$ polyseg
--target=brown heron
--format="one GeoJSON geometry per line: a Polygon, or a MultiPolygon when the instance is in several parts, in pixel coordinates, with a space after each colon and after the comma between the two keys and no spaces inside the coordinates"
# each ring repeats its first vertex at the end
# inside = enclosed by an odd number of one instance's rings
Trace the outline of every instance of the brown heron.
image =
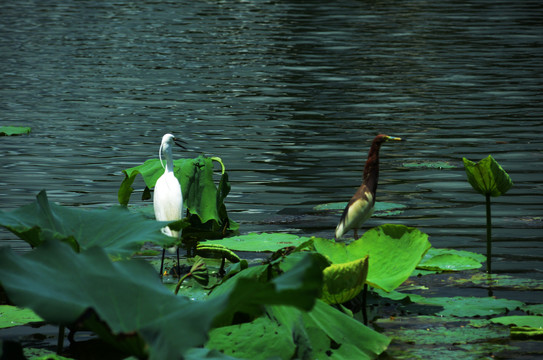
{"type": "Polygon", "coordinates": [[[379,151],[382,144],[389,140],[401,141],[401,138],[388,136],[389,135],[379,134],[374,139],[370,148],[367,161],[364,168],[363,179],[362,183],[345,208],[335,232],[336,239],[340,238],[350,230],[354,230],[354,238],[358,240],[358,235],[357,231],[365,221],[371,217],[374,209],[375,199],[378,182],[379,168],[379,151]]]}

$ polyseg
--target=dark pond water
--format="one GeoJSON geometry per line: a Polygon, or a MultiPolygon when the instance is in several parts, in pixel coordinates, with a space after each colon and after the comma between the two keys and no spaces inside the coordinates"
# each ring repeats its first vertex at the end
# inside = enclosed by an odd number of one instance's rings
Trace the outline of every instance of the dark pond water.
{"type": "MultiPolygon", "coordinates": [[[[369,220],[367,227],[389,222],[418,227],[429,235],[433,245],[485,253],[485,200],[468,185],[461,159],[478,160],[490,154],[507,170],[516,185],[504,196],[493,200],[495,271],[543,280],[543,21],[543,4],[539,1],[416,1],[181,1],[177,2],[41,1],[1,2],[0,7],[0,125],[31,126],[30,136],[0,138],[0,210],[10,210],[33,201],[40,189],[47,189],[51,200],[69,206],[106,207],[117,203],[117,190],[123,178],[121,170],[156,157],[161,136],[169,131],[186,140],[194,152],[175,156],[213,155],[222,157],[233,183],[227,204],[232,218],[241,223],[241,232],[281,231],[331,237],[340,215],[314,213],[311,208],[318,204],[348,200],[359,183],[371,139],[379,132],[402,137],[408,141],[386,144],[381,151],[381,174],[377,200],[407,205],[402,215],[369,220]]],[[[22,250],[27,246],[2,229],[0,241],[22,250]]]]}

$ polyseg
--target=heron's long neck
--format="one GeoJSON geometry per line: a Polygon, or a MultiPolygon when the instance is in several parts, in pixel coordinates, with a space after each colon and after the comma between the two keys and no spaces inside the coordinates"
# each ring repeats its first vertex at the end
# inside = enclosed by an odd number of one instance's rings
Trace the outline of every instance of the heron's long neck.
{"type": "Polygon", "coordinates": [[[163,147],[163,153],[166,159],[166,163],[165,172],[173,172],[174,170],[172,152],[172,148],[169,144],[165,144],[163,147]]]}
{"type": "Polygon", "coordinates": [[[379,156],[380,144],[376,143],[372,143],[364,169],[363,179],[363,183],[369,188],[371,192],[375,195],[377,188],[379,173],[379,156]]]}

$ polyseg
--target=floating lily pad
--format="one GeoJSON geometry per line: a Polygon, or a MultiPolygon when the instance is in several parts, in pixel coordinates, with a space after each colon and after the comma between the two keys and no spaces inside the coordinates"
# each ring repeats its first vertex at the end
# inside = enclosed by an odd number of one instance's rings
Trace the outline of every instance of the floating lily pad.
{"type": "Polygon", "coordinates": [[[490,297],[423,297],[417,297],[415,302],[423,304],[442,306],[445,309],[437,313],[437,315],[445,316],[466,317],[499,315],[520,307],[525,304],[519,301],[506,299],[498,299],[490,297]]]}
{"type": "Polygon", "coordinates": [[[477,269],[482,267],[482,263],[487,258],[483,255],[465,251],[461,251],[450,249],[441,249],[431,248],[424,257],[417,267],[419,269],[434,271],[459,271],[477,269]]]}
{"type": "Polygon", "coordinates": [[[457,167],[453,165],[449,162],[445,161],[419,161],[417,162],[409,162],[403,163],[404,168],[405,167],[412,168],[421,168],[442,169],[450,169],[455,168],[457,167]]]}
{"type": "Polygon", "coordinates": [[[539,280],[524,278],[518,278],[507,275],[497,274],[479,273],[464,279],[455,279],[456,284],[476,285],[485,288],[491,288],[495,289],[499,288],[503,288],[521,291],[543,290],[543,283],[539,280]]]}
{"type": "Polygon", "coordinates": [[[29,127],[8,126],[0,126],[0,136],[9,136],[27,134],[31,132],[31,128],[29,127]]]}
{"type": "Polygon", "coordinates": [[[201,242],[202,245],[211,244],[216,244],[221,245],[231,250],[237,251],[258,252],[274,252],[286,247],[294,246],[296,247],[310,239],[306,237],[301,237],[296,235],[283,233],[253,233],[245,235],[237,236],[216,240],[201,242]]]}
{"type": "Polygon", "coordinates": [[[24,309],[9,305],[0,305],[0,329],[12,327],[26,324],[32,322],[37,322],[44,320],[30,309],[24,309]]]}
{"type": "Polygon", "coordinates": [[[506,342],[509,338],[509,329],[498,326],[473,327],[458,319],[447,317],[417,316],[415,317],[399,317],[380,319],[376,320],[376,325],[380,327],[386,335],[391,336],[394,340],[387,353],[395,359],[443,359],[447,360],[466,359],[475,360],[489,357],[503,351],[509,351],[515,348],[499,342],[506,342]],[[489,345],[486,341],[493,341],[489,345]]]}
{"type": "Polygon", "coordinates": [[[536,304],[532,305],[526,305],[522,307],[522,310],[528,313],[528,314],[543,315],[543,304],[536,304]]]}
{"type": "Polygon", "coordinates": [[[506,316],[504,317],[495,318],[490,320],[491,322],[511,326],[511,334],[513,338],[520,339],[543,339],[543,316],[506,316]]]}
{"type": "MultiPolygon", "coordinates": [[[[385,202],[376,202],[375,204],[373,216],[382,217],[400,215],[408,206],[400,204],[385,202]]],[[[343,211],[346,206],[348,202],[337,202],[331,203],[318,205],[313,208],[314,210],[319,211],[343,211]]]]}

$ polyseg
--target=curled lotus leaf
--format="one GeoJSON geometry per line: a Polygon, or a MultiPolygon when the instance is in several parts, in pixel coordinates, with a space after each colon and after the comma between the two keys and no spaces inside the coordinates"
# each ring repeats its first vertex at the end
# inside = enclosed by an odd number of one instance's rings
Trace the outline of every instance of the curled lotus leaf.
{"type": "Polygon", "coordinates": [[[362,290],[365,283],[368,272],[368,256],[345,263],[333,264],[324,269],[323,274],[324,279],[322,299],[329,304],[340,304],[349,301],[358,295],[362,290]]]}

